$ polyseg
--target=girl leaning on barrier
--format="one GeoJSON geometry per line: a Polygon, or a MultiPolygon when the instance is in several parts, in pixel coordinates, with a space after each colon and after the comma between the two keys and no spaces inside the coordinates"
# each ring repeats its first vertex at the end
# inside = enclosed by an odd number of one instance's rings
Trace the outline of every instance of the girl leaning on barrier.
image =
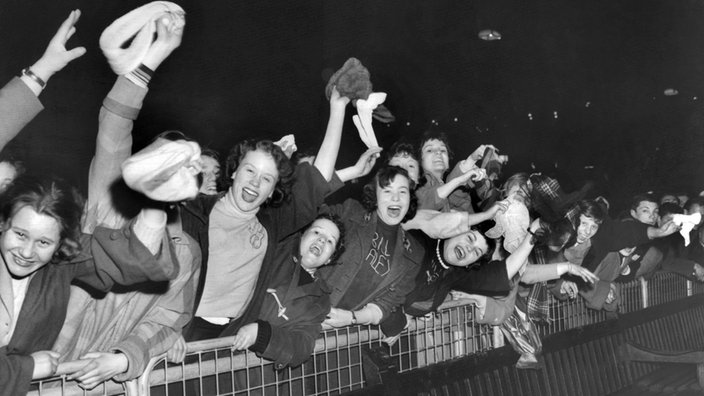
{"type": "Polygon", "coordinates": [[[276,268],[273,278],[268,281],[267,293],[256,321],[246,324],[237,330],[232,350],[249,349],[264,358],[273,361],[277,370],[289,366],[298,366],[309,358],[314,350],[315,342],[322,329],[321,324],[330,310],[329,286],[316,273],[321,266],[333,265],[344,250],[345,227],[336,215],[321,214],[307,229],[300,234],[291,237],[279,244],[274,264],[276,268]]]}
{"type": "MultiPolygon", "coordinates": [[[[107,291],[116,283],[127,285],[151,280],[164,281],[176,276],[177,268],[165,243],[165,214],[157,209],[146,209],[120,230],[97,227],[93,235],[81,234],[79,227],[82,209],[80,197],[71,186],[56,178],[23,176],[15,180],[0,200],[0,214],[2,225],[0,233],[0,346],[0,389],[8,394],[25,394],[31,379],[51,376],[57,368],[58,355],[50,350],[63,324],[72,282],[80,281],[98,290],[107,291]]],[[[65,50],[65,43],[75,30],[74,26],[81,13],[77,10],[71,13],[58,30],[42,58],[35,65],[37,74],[25,72],[22,82],[12,82],[8,90],[3,89],[4,100],[12,102],[15,97],[21,105],[29,103],[27,107],[20,107],[30,119],[42,107],[27,96],[38,95],[47,78],[84,53],[84,49],[65,50]],[[25,88],[17,84],[27,83],[25,88]]],[[[0,106],[5,121],[1,129],[3,143],[10,140],[28,120],[16,121],[22,117],[12,114],[5,117],[5,112],[16,111],[17,107],[5,103],[0,106]]]]}
{"type": "MultiPolygon", "coordinates": [[[[81,360],[80,368],[68,373],[68,380],[74,380],[85,389],[91,389],[106,380],[121,382],[135,379],[143,373],[150,359],[167,351],[169,361],[180,362],[185,354],[185,342],[181,335],[182,328],[191,318],[201,254],[196,242],[182,231],[174,203],[166,208],[169,246],[178,265],[177,276],[168,282],[147,282],[97,296],[79,285],[72,285],[69,309],[62,329],[52,349],[61,354],[60,363],[81,360]]],[[[160,17],[148,23],[155,24],[157,35],[137,68],[117,77],[115,83],[103,101],[100,111],[95,153],[89,169],[87,200],[81,222],[83,232],[90,233],[99,225],[119,229],[143,206],[149,203],[144,197],[131,191],[123,182],[121,166],[132,154],[133,127],[149,89],[149,75],[139,73],[147,68],[153,74],[180,44],[182,39],[184,18],[178,11],[164,13],[160,8],[155,10],[160,17]]],[[[150,146],[171,147],[180,146],[194,148],[195,144],[179,133],[170,131],[158,135],[150,146]]],[[[174,190],[180,192],[189,189],[179,184],[174,190]]],[[[150,162],[158,157],[158,150],[150,157],[146,157],[150,162]]],[[[137,166],[145,170],[150,165],[137,166]]],[[[185,181],[196,181],[194,176],[185,181]]]]}
{"type": "Polygon", "coordinates": [[[79,281],[101,291],[108,291],[117,283],[127,285],[151,280],[162,281],[172,278],[178,272],[167,247],[163,250],[165,217],[156,211],[146,210],[119,231],[98,227],[92,235],[81,235],[79,227],[81,212],[80,200],[71,187],[56,179],[37,179],[24,176],[17,179],[4,195],[0,211],[3,223],[0,238],[0,251],[3,263],[0,267],[0,287],[2,302],[0,306],[0,374],[0,389],[13,389],[12,395],[26,393],[31,379],[50,376],[56,371],[58,354],[50,350],[64,322],[72,282],[79,281]]]}

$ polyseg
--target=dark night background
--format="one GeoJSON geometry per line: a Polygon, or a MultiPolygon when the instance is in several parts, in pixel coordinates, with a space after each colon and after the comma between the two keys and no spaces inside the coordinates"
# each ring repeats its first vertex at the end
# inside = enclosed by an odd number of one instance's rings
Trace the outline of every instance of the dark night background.
{"type": "MultiPolygon", "coordinates": [[[[398,120],[389,126],[374,124],[380,143],[386,147],[402,136],[415,137],[432,126],[450,134],[457,161],[470,153],[480,143],[493,143],[511,157],[507,173],[531,169],[530,163],[558,174],[568,192],[590,178],[617,203],[636,192],[666,189],[698,192],[704,188],[704,111],[704,0],[523,1],[515,0],[473,1],[424,1],[406,0],[364,1],[278,1],[192,0],[178,2],[188,13],[183,45],[158,69],[135,130],[137,147],[165,129],[177,129],[224,153],[235,142],[246,137],[276,138],[295,132],[299,148],[319,144],[328,117],[324,91],[326,78],[350,56],[359,58],[371,72],[375,90],[389,93],[386,104],[398,120]],[[497,29],[504,38],[499,41],[481,41],[476,34],[483,29],[497,29]],[[664,96],[667,87],[679,90],[678,96],[664,96]]],[[[53,77],[41,98],[47,109],[9,146],[36,172],[57,172],[83,186],[94,145],[99,105],[115,79],[98,47],[98,36],[114,20],[145,1],[18,1],[0,0],[0,74],[6,81],[39,58],[51,36],[73,7],[84,11],[69,46],[85,45],[89,53],[53,77]]],[[[339,165],[351,164],[364,149],[348,116],[339,165]]]]}

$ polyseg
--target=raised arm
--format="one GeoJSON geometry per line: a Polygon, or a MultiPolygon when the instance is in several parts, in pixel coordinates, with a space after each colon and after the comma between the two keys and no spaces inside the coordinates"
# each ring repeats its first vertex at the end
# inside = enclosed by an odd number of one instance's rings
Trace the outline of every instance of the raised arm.
{"type": "Polygon", "coordinates": [[[468,183],[469,181],[482,179],[486,172],[479,168],[473,168],[455,177],[450,179],[443,185],[438,187],[436,191],[438,198],[442,200],[446,200],[454,190],[468,183]]]}
{"type": "Polygon", "coordinates": [[[566,274],[571,274],[580,277],[586,282],[593,283],[599,280],[599,278],[586,268],[567,262],[560,262],[562,263],[544,264],[528,264],[520,279],[522,283],[530,284],[540,282],[556,279],[566,274]]]}
{"type": "Polygon", "coordinates": [[[139,69],[118,77],[111,91],[104,100],[100,111],[98,135],[96,141],[96,152],[90,167],[88,197],[83,223],[83,231],[90,234],[97,224],[104,224],[110,227],[119,228],[127,221],[116,210],[109,193],[110,187],[113,183],[121,178],[121,164],[131,155],[133,122],[137,117],[148,90],[147,86],[154,72],[165,59],[180,45],[183,30],[175,28],[178,16],[171,14],[167,17],[161,18],[156,22],[157,38],[148,51],[139,69]]]}
{"type": "Polygon", "coordinates": [[[345,114],[345,108],[349,102],[349,98],[340,95],[337,89],[333,88],[330,100],[330,115],[324,139],[315,160],[314,165],[320,172],[327,181],[331,180],[333,174],[341,140],[343,126],[345,114]]]}
{"type": "Polygon", "coordinates": [[[415,217],[401,225],[406,230],[418,229],[422,231],[427,235],[435,239],[444,239],[453,237],[468,232],[472,226],[491,219],[499,213],[504,212],[507,208],[509,204],[505,201],[499,201],[486,211],[478,213],[458,212],[441,212],[426,209],[418,210],[415,217]]]}
{"type": "Polygon", "coordinates": [[[355,165],[336,171],[337,176],[343,183],[351,180],[365,176],[371,171],[375,164],[380,152],[384,149],[380,147],[373,147],[366,150],[359,158],[355,165]]]}
{"type": "Polygon", "coordinates": [[[506,260],[506,267],[509,278],[511,278],[520,271],[527,263],[527,259],[533,248],[535,243],[533,234],[540,228],[540,219],[536,219],[532,223],[529,229],[529,233],[524,240],[519,246],[506,260]]]}
{"type": "Polygon", "coordinates": [[[22,76],[18,79],[14,79],[0,90],[0,150],[21,131],[23,127],[37,115],[43,108],[37,97],[42,91],[51,77],[73,60],[83,55],[87,51],[81,46],[68,51],[65,46],[67,41],[75,32],[75,24],[80,16],[80,10],[73,10],[59,28],[49,43],[42,57],[31,66],[23,70],[22,76]]]}

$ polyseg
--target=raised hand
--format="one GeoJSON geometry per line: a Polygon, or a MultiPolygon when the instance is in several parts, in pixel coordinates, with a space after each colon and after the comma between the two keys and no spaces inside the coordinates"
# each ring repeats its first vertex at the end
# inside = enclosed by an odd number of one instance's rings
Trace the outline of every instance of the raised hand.
{"type": "Polygon", "coordinates": [[[75,25],[79,19],[81,14],[80,10],[76,9],[71,12],[66,20],[61,25],[49,43],[43,55],[30,69],[33,73],[46,82],[52,75],[61,70],[70,62],[86,53],[85,47],[77,47],[67,51],[66,44],[76,30],[75,25]]]}
{"type": "Polygon", "coordinates": [[[360,157],[357,162],[354,166],[357,171],[357,177],[361,177],[365,176],[370,173],[371,169],[375,166],[376,160],[380,155],[380,153],[383,149],[380,147],[372,147],[365,151],[360,157]]]}
{"type": "Polygon", "coordinates": [[[489,144],[483,144],[479,146],[478,146],[476,150],[469,155],[468,159],[469,159],[476,162],[482,159],[487,148],[492,148],[497,154],[500,150],[493,145],[489,144]]]}
{"type": "Polygon", "coordinates": [[[504,213],[508,210],[509,204],[508,200],[501,200],[503,201],[498,201],[487,210],[488,214],[490,214],[490,218],[493,218],[499,214],[504,213]]]}
{"type": "Polygon", "coordinates": [[[350,101],[348,97],[340,95],[336,87],[333,86],[331,93],[330,100],[330,104],[331,108],[340,109],[344,109],[350,101]]]}
{"type": "Polygon", "coordinates": [[[170,12],[166,13],[155,21],[157,37],[150,47],[142,63],[154,71],[174,50],[180,46],[182,40],[185,23],[185,18],[183,14],[170,12]]]}

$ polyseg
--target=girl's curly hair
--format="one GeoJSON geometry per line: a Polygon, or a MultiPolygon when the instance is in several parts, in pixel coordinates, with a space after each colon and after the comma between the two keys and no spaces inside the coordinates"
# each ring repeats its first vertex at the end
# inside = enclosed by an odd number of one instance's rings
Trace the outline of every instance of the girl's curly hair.
{"type": "Polygon", "coordinates": [[[241,161],[248,152],[258,150],[262,151],[272,156],[276,165],[278,172],[278,180],[272,196],[264,205],[279,206],[289,198],[294,178],[294,168],[290,160],[281,149],[270,140],[258,140],[250,139],[241,142],[233,147],[226,158],[225,169],[221,176],[222,180],[222,184],[228,188],[232,185],[232,176],[237,169],[241,161]]]}

